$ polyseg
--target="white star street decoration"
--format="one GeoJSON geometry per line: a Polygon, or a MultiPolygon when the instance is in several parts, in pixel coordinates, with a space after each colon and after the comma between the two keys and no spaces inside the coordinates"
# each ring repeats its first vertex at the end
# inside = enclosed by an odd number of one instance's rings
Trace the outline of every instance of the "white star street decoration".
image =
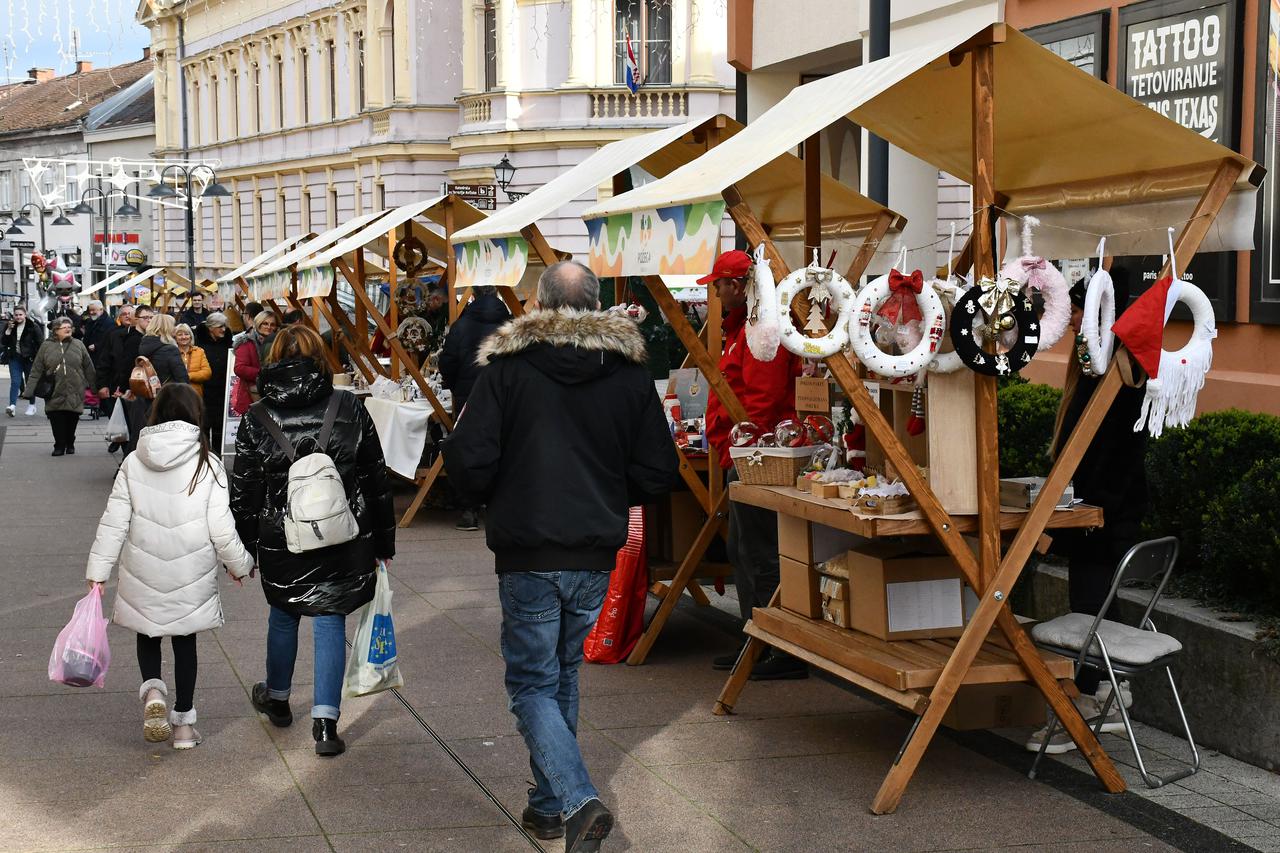
{"type": "Polygon", "coordinates": [[[121,169],[113,174],[107,181],[116,189],[121,190],[125,190],[135,180],[121,169]]]}

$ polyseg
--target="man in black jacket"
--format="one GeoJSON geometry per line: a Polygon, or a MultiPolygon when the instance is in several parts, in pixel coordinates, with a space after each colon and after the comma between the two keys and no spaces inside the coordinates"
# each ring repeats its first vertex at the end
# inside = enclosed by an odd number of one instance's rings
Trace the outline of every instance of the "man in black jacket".
{"type": "Polygon", "coordinates": [[[566,835],[566,853],[597,848],[614,823],[590,781],[577,743],[578,679],[584,640],[599,613],[617,553],[627,539],[628,508],[666,494],[676,479],[679,461],[648,369],[642,334],[629,318],[599,312],[599,280],[582,264],[562,261],[546,269],[538,284],[537,309],[513,321],[488,338],[480,350],[481,371],[455,429],[444,445],[445,466],[455,487],[489,506],[486,536],[500,576],[499,595],[503,611],[502,642],[510,707],[530,751],[534,782],[523,824],[543,840],[566,835]]]}
{"type": "MultiPolygon", "coordinates": [[[[480,371],[476,357],[484,341],[511,317],[510,311],[497,293],[495,287],[476,287],[474,300],[466,306],[448,331],[439,358],[439,368],[444,384],[452,393],[453,411],[456,415],[462,412],[480,371]]],[[[467,501],[456,529],[466,531],[479,530],[479,506],[467,501]]]]}
{"type": "MultiPolygon", "coordinates": [[[[146,329],[154,314],[151,306],[139,305],[129,315],[123,307],[121,313],[121,325],[109,336],[103,356],[103,360],[97,369],[97,374],[104,385],[98,391],[99,399],[105,399],[110,397],[119,398],[129,391],[129,379],[146,329]]],[[[112,453],[122,447],[129,448],[128,444],[113,442],[107,448],[112,453]]],[[[129,422],[130,435],[136,435],[142,427],[129,422]]],[[[125,406],[126,422],[130,419],[129,408],[125,406]]]]}
{"type": "Polygon", "coordinates": [[[203,325],[195,329],[196,342],[204,351],[212,372],[212,378],[202,386],[205,411],[205,426],[210,438],[210,446],[216,454],[222,455],[223,426],[226,413],[226,375],[231,356],[232,335],[229,330],[226,314],[214,312],[207,317],[203,325]]]}
{"type": "Polygon", "coordinates": [[[179,321],[188,325],[195,329],[204,323],[211,313],[204,305],[204,295],[198,291],[192,294],[189,307],[180,314],[179,321]]]}

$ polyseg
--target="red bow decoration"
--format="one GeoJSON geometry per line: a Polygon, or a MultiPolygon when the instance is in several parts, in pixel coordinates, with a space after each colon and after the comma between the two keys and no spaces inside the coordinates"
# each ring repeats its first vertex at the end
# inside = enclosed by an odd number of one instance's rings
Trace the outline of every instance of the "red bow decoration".
{"type": "Polygon", "coordinates": [[[876,314],[897,326],[907,322],[922,320],[922,314],[915,298],[923,290],[924,284],[922,273],[918,268],[908,276],[895,269],[889,273],[890,295],[876,314]]]}

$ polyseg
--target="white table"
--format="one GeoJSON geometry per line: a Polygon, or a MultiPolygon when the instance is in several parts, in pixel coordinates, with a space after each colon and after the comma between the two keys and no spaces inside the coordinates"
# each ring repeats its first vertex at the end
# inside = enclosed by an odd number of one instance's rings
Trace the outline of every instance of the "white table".
{"type": "Polygon", "coordinates": [[[433,412],[429,403],[421,400],[407,403],[387,400],[371,396],[365,399],[364,403],[374,422],[383,450],[386,466],[395,473],[409,480],[416,480],[428,435],[429,425],[433,412]]]}

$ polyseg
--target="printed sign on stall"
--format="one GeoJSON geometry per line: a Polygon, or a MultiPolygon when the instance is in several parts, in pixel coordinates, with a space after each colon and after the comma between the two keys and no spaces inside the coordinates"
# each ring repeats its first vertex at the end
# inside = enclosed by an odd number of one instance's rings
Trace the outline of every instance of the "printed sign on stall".
{"type": "Polygon", "coordinates": [[[599,276],[615,276],[704,273],[711,269],[719,248],[725,203],[719,200],[640,211],[627,212],[586,220],[589,236],[589,266],[599,276]]]}
{"type": "Polygon", "coordinates": [[[522,237],[511,236],[491,239],[487,238],[455,244],[453,248],[456,261],[457,289],[475,286],[495,286],[516,287],[521,280],[528,265],[529,248],[527,242],[522,237]]]}

